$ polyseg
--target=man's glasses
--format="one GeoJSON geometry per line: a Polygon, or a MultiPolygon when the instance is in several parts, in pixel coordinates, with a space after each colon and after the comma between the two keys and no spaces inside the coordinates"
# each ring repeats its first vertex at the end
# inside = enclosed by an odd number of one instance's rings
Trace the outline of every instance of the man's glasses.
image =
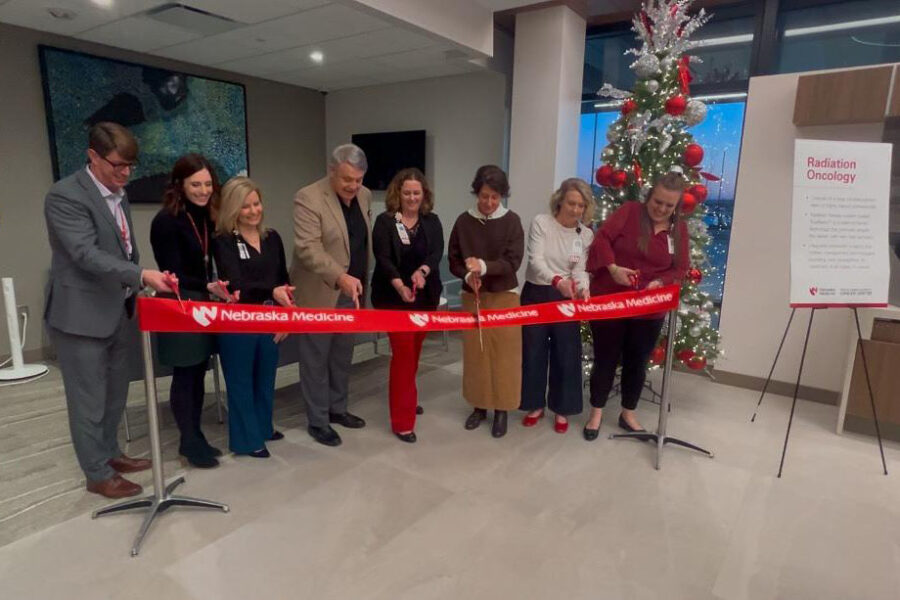
{"type": "Polygon", "coordinates": [[[120,172],[130,169],[132,172],[136,170],[138,166],[138,161],[130,162],[124,162],[118,163],[111,161],[98,153],[98,157],[99,156],[111,166],[112,166],[115,171],[120,172]]]}

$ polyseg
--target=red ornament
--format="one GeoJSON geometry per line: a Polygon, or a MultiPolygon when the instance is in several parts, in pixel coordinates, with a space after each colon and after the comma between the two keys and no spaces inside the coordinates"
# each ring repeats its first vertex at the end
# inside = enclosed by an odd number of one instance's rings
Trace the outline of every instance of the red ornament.
{"type": "Polygon", "coordinates": [[[615,188],[621,188],[626,184],[627,180],[627,173],[623,170],[617,170],[612,174],[611,181],[611,186],[615,188]]]}
{"type": "Polygon", "coordinates": [[[702,280],[702,273],[699,269],[695,268],[691,268],[687,273],[687,277],[694,285],[699,284],[702,280]]]}
{"type": "Polygon", "coordinates": [[[721,177],[715,175],[707,172],[700,172],[699,175],[705,179],[709,181],[720,181],[721,177]]]}
{"type": "Polygon", "coordinates": [[[702,162],[704,154],[703,149],[700,145],[692,143],[686,146],[683,157],[685,164],[690,167],[694,167],[698,165],[702,162]]]}
{"type": "Polygon", "coordinates": [[[637,108],[637,104],[634,100],[629,98],[630,99],[625,100],[621,108],[621,112],[623,115],[627,115],[632,112],[637,108]]]}
{"type": "Polygon", "coordinates": [[[682,349],[676,353],[676,357],[680,360],[684,362],[688,361],[693,358],[695,354],[693,350],[689,349],[682,349]]]}
{"type": "Polygon", "coordinates": [[[708,195],[708,189],[705,185],[701,184],[697,184],[689,188],[687,192],[694,196],[698,202],[704,202],[708,195]]]}
{"type": "Polygon", "coordinates": [[[706,367],[707,361],[705,357],[694,357],[685,362],[689,369],[696,370],[701,370],[706,367]]]}
{"type": "Polygon", "coordinates": [[[688,192],[683,192],[681,200],[681,208],[682,214],[687,215],[691,214],[695,209],[697,204],[697,200],[695,196],[688,192]]]}
{"type": "Polygon", "coordinates": [[[609,165],[603,165],[597,169],[595,176],[597,183],[602,186],[607,186],[611,185],[612,176],[614,171],[613,167],[609,165]]]}
{"type": "Polygon", "coordinates": [[[653,364],[658,365],[662,364],[665,360],[666,354],[666,349],[661,345],[655,347],[651,353],[650,360],[653,364]]]}
{"type": "Polygon", "coordinates": [[[633,161],[633,170],[635,177],[636,182],[640,187],[643,183],[643,173],[640,165],[637,161],[633,161]]]}
{"type": "Polygon", "coordinates": [[[668,114],[674,116],[681,115],[686,109],[687,105],[687,101],[685,97],[681,95],[677,95],[668,99],[665,104],[665,109],[668,114]]]}

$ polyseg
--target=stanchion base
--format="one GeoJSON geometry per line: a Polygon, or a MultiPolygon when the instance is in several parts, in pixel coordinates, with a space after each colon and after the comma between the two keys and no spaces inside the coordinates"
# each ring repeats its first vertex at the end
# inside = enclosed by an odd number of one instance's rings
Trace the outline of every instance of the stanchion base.
{"type": "MultiPolygon", "coordinates": [[[[659,443],[659,438],[658,434],[650,432],[629,432],[631,433],[613,434],[609,435],[609,439],[623,439],[627,438],[636,439],[640,441],[651,441],[659,443]]],[[[673,437],[663,436],[662,445],[670,444],[693,450],[706,455],[710,458],[714,458],[714,454],[703,448],[673,437]]]]}
{"type": "Polygon", "coordinates": [[[142,498],[130,499],[92,512],[92,519],[111,514],[136,509],[148,509],[147,513],[136,537],[131,550],[131,556],[138,556],[144,539],[152,523],[157,516],[174,506],[178,506],[213,509],[229,512],[229,505],[208,500],[184,496],[173,495],[171,491],[184,482],[184,477],[178,477],[166,486],[163,497],[159,498],[155,493],[142,498]]]}

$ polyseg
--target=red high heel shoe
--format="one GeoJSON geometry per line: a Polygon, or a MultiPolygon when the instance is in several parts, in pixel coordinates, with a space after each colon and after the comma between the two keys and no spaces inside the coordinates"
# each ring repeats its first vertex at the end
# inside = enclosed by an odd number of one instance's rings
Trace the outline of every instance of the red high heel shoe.
{"type": "Polygon", "coordinates": [[[568,420],[564,421],[559,421],[559,416],[554,422],[554,429],[557,433],[564,434],[567,432],[569,424],[568,425],[568,420]]]}
{"type": "Polygon", "coordinates": [[[523,426],[528,427],[533,427],[545,416],[545,412],[542,408],[541,413],[536,416],[531,416],[530,414],[526,414],[522,422],[523,426]]]}

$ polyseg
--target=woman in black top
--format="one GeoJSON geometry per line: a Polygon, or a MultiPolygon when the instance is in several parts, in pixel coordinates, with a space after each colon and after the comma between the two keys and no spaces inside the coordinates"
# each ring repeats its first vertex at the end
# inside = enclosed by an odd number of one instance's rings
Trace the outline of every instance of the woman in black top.
{"type": "MultiPolygon", "coordinates": [[[[210,244],[214,233],[213,212],[218,201],[219,185],[213,168],[206,158],[198,154],[189,154],[177,159],[163,198],[163,207],[152,221],[150,238],[155,259],[160,269],[173,273],[178,279],[181,298],[208,301],[213,290],[211,252],[210,244]]],[[[210,356],[216,349],[212,335],[198,334],[169,333],[158,335],[158,356],[160,363],[173,367],[173,376],[170,391],[170,405],[180,432],[179,454],[195,467],[210,468],[218,465],[217,457],[222,452],[208,443],[200,427],[205,392],[204,379],[210,356]]]]}
{"type": "MultiPolygon", "coordinates": [[[[386,211],[377,217],[373,227],[372,243],[376,264],[372,280],[371,300],[374,308],[431,311],[438,306],[442,289],[439,272],[439,264],[444,248],[443,232],[439,218],[433,212],[433,195],[421,171],[413,168],[400,171],[389,185],[386,196],[386,211]]],[[[389,398],[392,429],[400,440],[411,443],[416,441],[414,430],[416,416],[419,412],[415,379],[425,332],[388,332],[392,353],[390,369],[389,398]]]]}
{"type": "MultiPolygon", "coordinates": [[[[219,276],[229,282],[228,288],[238,303],[293,306],[293,288],[289,283],[282,240],[276,231],[263,228],[263,209],[259,187],[247,177],[233,177],[223,187],[213,246],[219,276]]],[[[264,442],[281,439],[284,435],[274,430],[272,423],[274,388],[278,357],[278,345],[288,334],[221,334],[218,339],[229,404],[229,448],[236,454],[263,458],[270,457],[264,442]]]]}

